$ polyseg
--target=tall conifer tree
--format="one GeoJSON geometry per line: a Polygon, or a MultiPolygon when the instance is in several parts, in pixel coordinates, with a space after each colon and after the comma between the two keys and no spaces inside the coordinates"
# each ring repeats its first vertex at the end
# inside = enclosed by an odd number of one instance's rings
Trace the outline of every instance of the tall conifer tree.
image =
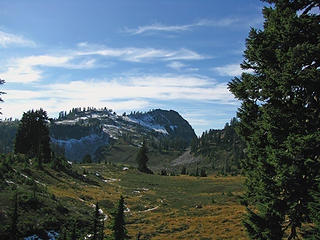
{"type": "Polygon", "coordinates": [[[17,240],[18,238],[18,226],[17,228],[18,222],[18,194],[19,193],[15,192],[14,201],[13,200],[14,207],[12,213],[11,219],[10,234],[10,239],[13,240],[17,240]]]}
{"type": "Polygon", "coordinates": [[[145,143],[145,141],[144,140],[141,148],[140,148],[138,153],[136,159],[138,166],[138,170],[145,173],[152,174],[153,172],[147,167],[147,163],[149,160],[147,155],[147,151],[148,151],[147,147],[145,143]]]}
{"type": "Polygon", "coordinates": [[[113,232],[113,239],[116,240],[123,240],[128,238],[127,233],[127,231],[125,227],[125,223],[124,208],[125,208],[124,203],[124,198],[121,196],[116,210],[114,214],[114,216],[112,228],[113,232]]]}
{"type": "Polygon", "coordinates": [[[238,131],[247,144],[247,158],[242,162],[247,178],[246,185],[247,189],[246,196],[249,204],[248,209],[248,214],[245,225],[251,239],[282,239],[286,231],[290,232],[287,239],[294,239],[298,237],[297,228],[301,227],[303,223],[310,221],[311,214],[308,205],[315,200],[312,192],[317,191],[317,178],[319,178],[320,160],[320,54],[320,27],[319,2],[310,0],[268,0],[272,5],[263,9],[263,13],[265,20],[263,30],[252,29],[246,41],[245,59],[241,65],[243,69],[252,71],[252,73],[243,73],[240,78],[234,78],[229,84],[229,89],[242,103],[238,113],[240,120],[238,131]]]}
{"type": "Polygon", "coordinates": [[[41,109],[36,111],[32,110],[24,113],[19,125],[16,135],[15,144],[15,153],[21,153],[29,155],[31,157],[37,157],[39,165],[41,167],[42,162],[49,162],[51,158],[50,140],[49,133],[48,120],[47,113],[41,109]]]}

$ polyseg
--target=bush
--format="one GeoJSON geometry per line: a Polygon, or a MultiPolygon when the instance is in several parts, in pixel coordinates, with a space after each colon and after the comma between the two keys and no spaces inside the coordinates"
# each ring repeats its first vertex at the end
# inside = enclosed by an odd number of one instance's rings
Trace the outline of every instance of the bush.
{"type": "Polygon", "coordinates": [[[164,169],[162,169],[160,173],[161,176],[168,176],[167,171],[164,169]]]}

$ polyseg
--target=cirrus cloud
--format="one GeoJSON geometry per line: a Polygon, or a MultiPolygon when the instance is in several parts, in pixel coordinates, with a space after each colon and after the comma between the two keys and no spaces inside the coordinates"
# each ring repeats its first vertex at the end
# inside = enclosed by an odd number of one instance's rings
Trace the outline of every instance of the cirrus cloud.
{"type": "Polygon", "coordinates": [[[42,85],[35,86],[32,90],[7,90],[6,103],[3,108],[3,117],[7,117],[11,116],[18,117],[24,112],[32,108],[44,108],[51,115],[65,109],[66,110],[70,109],[75,106],[84,107],[90,106],[101,107],[107,106],[118,111],[126,111],[134,109],[141,109],[150,106],[152,101],[167,101],[184,100],[196,102],[214,102],[218,104],[235,104],[235,100],[224,83],[218,83],[213,79],[201,76],[167,75],[144,75],[127,77],[125,82],[118,79],[109,79],[74,81],[65,83],[42,85]]]}
{"type": "Polygon", "coordinates": [[[211,68],[212,71],[216,72],[221,76],[240,76],[243,72],[252,73],[254,72],[251,70],[242,70],[240,66],[240,63],[235,63],[237,64],[228,64],[228,65],[211,68]]]}
{"type": "Polygon", "coordinates": [[[165,25],[158,23],[153,24],[149,25],[141,26],[135,29],[127,29],[129,28],[124,29],[125,32],[130,33],[134,35],[142,34],[148,32],[180,32],[189,31],[197,27],[224,27],[229,26],[239,21],[238,19],[234,18],[225,18],[223,19],[217,20],[213,20],[203,19],[199,21],[190,24],[178,25],[165,25]]]}
{"type": "Polygon", "coordinates": [[[35,47],[36,45],[36,43],[34,41],[30,40],[18,35],[5,32],[0,30],[0,47],[6,48],[10,46],[14,46],[31,47],[35,47]]]}

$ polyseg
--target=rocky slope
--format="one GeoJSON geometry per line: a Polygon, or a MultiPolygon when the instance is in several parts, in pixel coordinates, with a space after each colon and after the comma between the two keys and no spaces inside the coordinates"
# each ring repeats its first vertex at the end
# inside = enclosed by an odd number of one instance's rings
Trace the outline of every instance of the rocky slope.
{"type": "Polygon", "coordinates": [[[163,139],[182,139],[186,144],[190,143],[192,139],[196,137],[194,131],[188,122],[184,119],[176,112],[172,110],[168,111],[159,109],[150,111],[145,113],[134,113],[127,115],[118,115],[110,110],[106,109],[92,109],[88,110],[74,109],[68,114],[61,113],[59,119],[51,121],[50,134],[52,143],[63,149],[67,159],[73,161],[81,161],[86,154],[90,154],[94,158],[97,150],[102,147],[120,139],[124,139],[132,145],[139,146],[143,140],[161,141],[163,139]]]}

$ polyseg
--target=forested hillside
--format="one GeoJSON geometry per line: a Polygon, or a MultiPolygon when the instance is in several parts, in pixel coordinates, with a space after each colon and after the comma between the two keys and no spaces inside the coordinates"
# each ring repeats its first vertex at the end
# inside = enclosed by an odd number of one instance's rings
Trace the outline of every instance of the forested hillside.
{"type": "Polygon", "coordinates": [[[212,129],[203,133],[201,137],[194,139],[191,145],[191,153],[197,156],[201,156],[205,158],[210,165],[208,167],[221,173],[226,174],[231,173],[235,173],[239,172],[240,168],[240,161],[244,156],[244,151],[245,145],[236,132],[236,128],[239,123],[237,119],[233,118],[230,123],[226,123],[225,128],[217,130],[212,129]]]}

